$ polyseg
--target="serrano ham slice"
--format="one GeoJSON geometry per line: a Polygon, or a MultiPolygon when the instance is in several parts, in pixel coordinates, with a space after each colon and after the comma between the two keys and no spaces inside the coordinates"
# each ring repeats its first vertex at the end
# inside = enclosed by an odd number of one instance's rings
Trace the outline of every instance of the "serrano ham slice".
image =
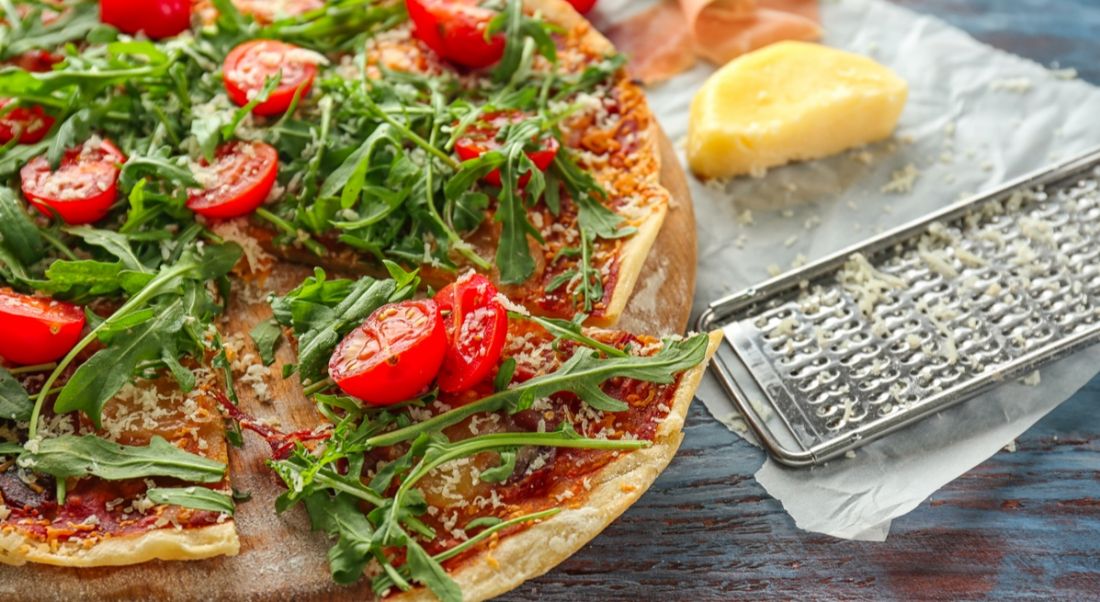
{"type": "Polygon", "coordinates": [[[663,0],[654,6],[613,27],[608,33],[617,47],[631,57],[630,70],[633,76],[648,84],[660,82],[692,67],[698,55],[719,66],[738,56],[776,42],[786,40],[817,40],[822,34],[817,0],[663,0]]]}

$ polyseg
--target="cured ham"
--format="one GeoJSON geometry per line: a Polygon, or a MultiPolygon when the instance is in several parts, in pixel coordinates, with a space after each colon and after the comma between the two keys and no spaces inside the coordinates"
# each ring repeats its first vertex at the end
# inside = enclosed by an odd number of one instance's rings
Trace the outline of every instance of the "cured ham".
{"type": "Polygon", "coordinates": [[[629,68],[633,76],[648,84],[658,83],[692,67],[699,56],[719,66],[741,55],[776,42],[787,40],[809,41],[819,39],[822,33],[817,0],[663,0],[654,6],[614,26],[608,33],[619,49],[632,58],[629,68]]]}

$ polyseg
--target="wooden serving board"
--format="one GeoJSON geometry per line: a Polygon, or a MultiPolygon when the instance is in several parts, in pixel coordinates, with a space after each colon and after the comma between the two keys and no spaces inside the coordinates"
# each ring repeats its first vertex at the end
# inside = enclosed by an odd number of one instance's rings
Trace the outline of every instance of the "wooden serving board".
{"type": "MultiPolygon", "coordinates": [[[[236,519],[242,550],[236,557],[190,562],[154,562],[129,567],[85,569],[70,569],[36,565],[18,567],[0,566],[0,600],[38,600],[129,599],[153,600],[361,600],[371,598],[369,579],[347,589],[331,583],[326,554],[331,542],[321,534],[311,532],[304,511],[298,508],[276,516],[273,503],[282,489],[264,463],[270,450],[263,440],[247,432],[245,448],[230,450],[230,472],[235,489],[251,493],[252,500],[239,504],[236,519]]],[[[673,204],[621,322],[622,329],[653,334],[682,333],[686,328],[695,286],[696,238],[693,208],[686,178],[667,138],[661,134],[662,182],[672,193],[673,204]]],[[[242,407],[247,413],[288,430],[311,428],[319,423],[314,407],[302,397],[296,380],[268,379],[270,402],[260,402],[248,386],[237,384],[242,407]]],[[[230,333],[247,333],[254,324],[270,317],[270,308],[262,301],[249,304],[237,298],[238,308],[224,327],[230,333]]],[[[260,299],[264,291],[286,292],[312,272],[307,267],[281,267],[247,297],[260,299]]],[[[283,345],[272,373],[277,375],[280,363],[295,361],[292,351],[283,345]]]]}

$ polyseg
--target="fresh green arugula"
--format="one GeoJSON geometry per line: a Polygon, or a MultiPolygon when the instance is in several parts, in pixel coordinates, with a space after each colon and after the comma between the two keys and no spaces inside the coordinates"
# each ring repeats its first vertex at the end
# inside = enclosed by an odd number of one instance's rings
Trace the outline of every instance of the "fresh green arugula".
{"type": "Polygon", "coordinates": [[[109,344],[79,366],[63,386],[54,405],[56,412],[83,411],[99,427],[103,405],[130,381],[143,363],[157,360],[166,365],[184,390],[188,390],[195,385],[189,371],[180,366],[176,358],[182,349],[197,353],[205,350],[204,337],[196,325],[208,323],[220,309],[206,287],[206,282],[224,277],[242,256],[242,251],[234,242],[221,245],[207,245],[200,250],[189,252],[174,265],[162,267],[158,273],[149,277],[143,286],[116,311],[92,329],[59,363],[46,380],[36,400],[31,419],[30,436],[35,437],[39,417],[52,387],[82,351],[97,340],[109,344]],[[130,320],[137,315],[141,321],[130,320]]]}
{"type": "Polygon", "coordinates": [[[251,337],[258,350],[263,365],[268,366],[274,363],[276,348],[281,340],[283,334],[282,329],[277,321],[274,318],[262,321],[256,324],[250,332],[251,337]]]}
{"type": "Polygon", "coordinates": [[[58,479],[64,479],[94,476],[108,480],[137,479],[151,477],[170,477],[192,482],[209,483],[220,482],[224,477],[226,468],[224,464],[182,450],[158,436],[153,437],[148,446],[126,446],[91,435],[79,436],[66,435],[39,440],[32,450],[25,451],[19,456],[18,464],[41,474],[46,474],[58,479]]]}
{"type": "Polygon", "coordinates": [[[33,409],[33,402],[24,388],[7,369],[0,367],[0,420],[23,421],[28,420],[33,409]]]}
{"type": "Polygon", "coordinates": [[[152,488],[146,491],[146,495],[150,501],[159,504],[169,504],[189,508],[223,513],[232,516],[235,512],[235,504],[232,496],[201,486],[189,486],[191,487],[167,488],[152,488]]]}

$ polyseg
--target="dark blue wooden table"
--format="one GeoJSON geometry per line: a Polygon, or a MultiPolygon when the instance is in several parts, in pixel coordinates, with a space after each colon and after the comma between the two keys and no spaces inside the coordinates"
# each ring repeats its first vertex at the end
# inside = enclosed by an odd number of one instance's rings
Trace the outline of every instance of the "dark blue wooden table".
{"type": "MultiPolygon", "coordinates": [[[[557,569],[508,596],[515,600],[721,600],[741,598],[796,599],[1001,599],[1017,597],[1100,600],[1100,380],[1096,379],[1019,439],[1016,453],[1001,452],[941,490],[910,514],[896,521],[886,543],[849,542],[799,531],[777,501],[769,497],[752,477],[764,456],[711,418],[699,402],[693,405],[681,454],[640,502],[587,547],[557,569]]],[[[1046,64],[1077,68],[1081,78],[1100,85],[1100,0],[898,0],[912,9],[938,15],[987,43],[1046,64]]]]}

